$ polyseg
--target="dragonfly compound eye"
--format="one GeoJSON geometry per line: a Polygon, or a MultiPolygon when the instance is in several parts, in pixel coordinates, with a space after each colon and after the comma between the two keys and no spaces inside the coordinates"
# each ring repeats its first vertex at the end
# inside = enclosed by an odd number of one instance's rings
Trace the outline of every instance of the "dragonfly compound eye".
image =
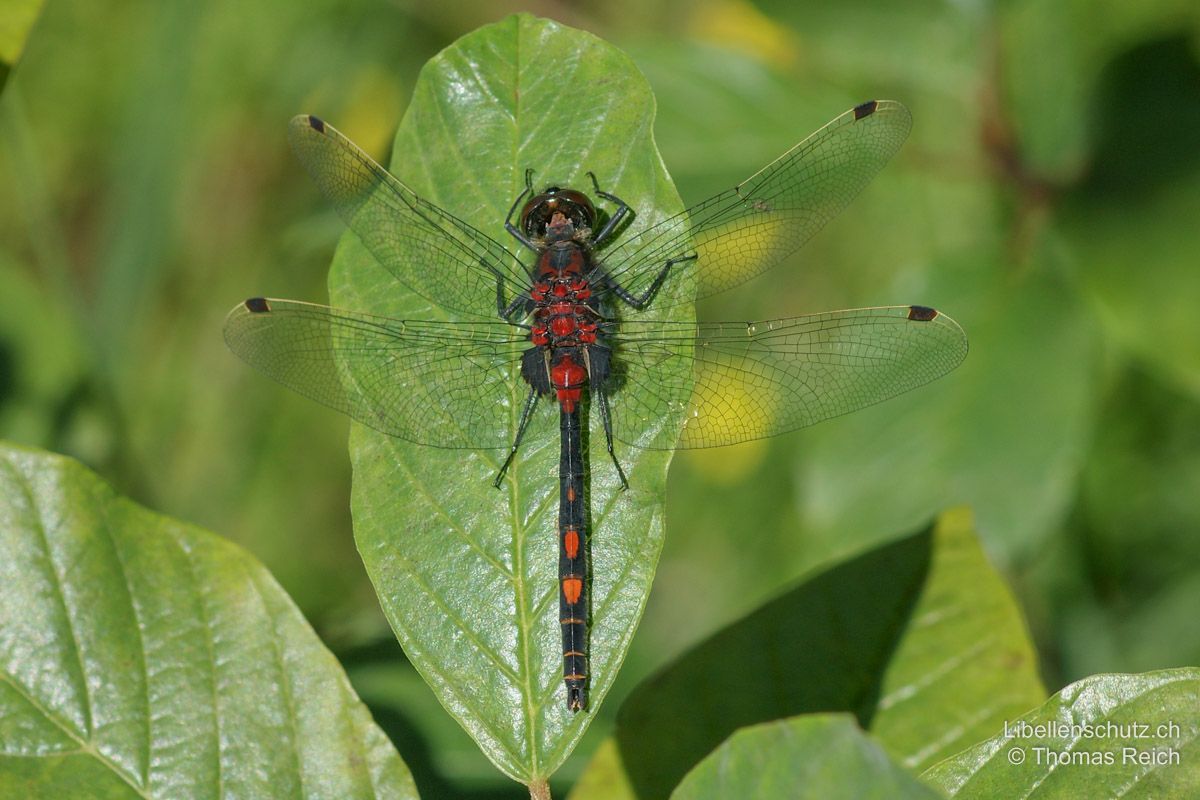
{"type": "Polygon", "coordinates": [[[529,200],[525,205],[521,213],[521,228],[527,236],[540,238],[545,236],[549,225],[555,214],[562,214],[577,230],[592,227],[596,214],[594,207],[589,198],[579,191],[551,186],[529,200]]]}

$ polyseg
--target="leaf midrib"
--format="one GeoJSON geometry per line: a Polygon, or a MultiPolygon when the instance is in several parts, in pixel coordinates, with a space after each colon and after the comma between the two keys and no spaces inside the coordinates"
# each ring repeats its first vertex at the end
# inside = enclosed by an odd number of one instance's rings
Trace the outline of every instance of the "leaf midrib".
{"type": "MultiPolygon", "coordinates": [[[[518,633],[523,684],[522,709],[526,723],[524,727],[526,732],[525,749],[530,755],[529,779],[535,780],[541,776],[536,734],[538,718],[533,696],[533,661],[531,642],[533,622],[527,602],[528,593],[524,527],[520,518],[520,459],[515,459],[513,466],[513,473],[509,482],[509,505],[514,551],[514,600],[518,615],[518,633]]],[[[521,90],[522,20],[518,17],[515,21],[516,29],[513,64],[514,110],[512,123],[514,147],[513,168],[519,170],[520,144],[519,132],[522,118],[520,102],[521,90]]],[[[519,400],[517,391],[518,381],[510,381],[509,430],[514,432],[519,424],[517,413],[519,400]]]]}

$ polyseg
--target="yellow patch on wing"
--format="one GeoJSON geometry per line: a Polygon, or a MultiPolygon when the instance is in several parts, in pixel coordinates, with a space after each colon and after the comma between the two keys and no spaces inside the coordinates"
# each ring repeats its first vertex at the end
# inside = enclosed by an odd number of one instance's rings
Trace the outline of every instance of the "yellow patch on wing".
{"type": "Polygon", "coordinates": [[[684,447],[702,447],[760,438],[771,433],[778,414],[778,397],[768,384],[756,375],[753,362],[717,354],[705,361],[697,374],[692,396],[685,413],[681,443],[684,447]]]}

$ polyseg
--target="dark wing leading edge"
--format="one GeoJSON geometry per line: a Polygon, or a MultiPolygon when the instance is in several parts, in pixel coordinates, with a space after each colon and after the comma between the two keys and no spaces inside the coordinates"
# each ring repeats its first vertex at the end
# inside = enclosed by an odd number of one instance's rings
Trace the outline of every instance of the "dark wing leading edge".
{"type": "Polygon", "coordinates": [[[524,400],[524,391],[513,400],[513,377],[528,339],[512,336],[513,327],[503,322],[447,323],[395,320],[295,301],[254,298],[232,309],[224,325],[225,342],[235,354],[276,381],[381,432],[421,444],[450,448],[505,449],[511,445],[507,408],[524,400]]]}
{"type": "Polygon", "coordinates": [[[478,316],[495,316],[497,281],[501,283],[507,300],[528,287],[528,274],[519,260],[508,250],[486,234],[418,196],[333,127],[313,116],[301,115],[291,119],[288,137],[299,160],[348,226],[359,237],[379,263],[409,289],[445,309],[478,316]]]}
{"type": "Polygon", "coordinates": [[[869,406],[928,383],[954,369],[967,354],[967,337],[956,322],[935,310],[919,306],[895,306],[837,311],[758,323],[716,323],[624,322],[615,338],[613,417],[615,435],[627,444],[650,449],[695,448],[727,445],[784,433],[869,406]],[[683,428],[678,441],[640,441],[628,432],[647,429],[647,421],[665,419],[674,424],[663,426],[668,432],[683,428]]]}
{"type": "MultiPolygon", "coordinates": [[[[607,275],[636,296],[646,290],[667,261],[696,254],[696,260],[678,263],[673,270],[694,270],[699,298],[729,289],[772,267],[798,249],[847,206],[903,144],[911,127],[911,115],[902,104],[892,101],[870,101],[845,112],[742,183],[657,224],[602,253],[607,275]]],[[[664,297],[659,307],[692,300],[688,297],[672,301],[664,297]]]]}

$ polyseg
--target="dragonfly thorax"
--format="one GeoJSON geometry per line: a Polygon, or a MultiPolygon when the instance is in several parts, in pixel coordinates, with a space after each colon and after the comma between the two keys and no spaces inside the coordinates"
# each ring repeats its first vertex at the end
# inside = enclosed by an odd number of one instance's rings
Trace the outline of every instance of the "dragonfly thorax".
{"type": "Polygon", "coordinates": [[[577,235],[575,224],[560,212],[554,213],[546,227],[544,236],[542,240],[545,244],[550,245],[574,241],[577,235]]]}

